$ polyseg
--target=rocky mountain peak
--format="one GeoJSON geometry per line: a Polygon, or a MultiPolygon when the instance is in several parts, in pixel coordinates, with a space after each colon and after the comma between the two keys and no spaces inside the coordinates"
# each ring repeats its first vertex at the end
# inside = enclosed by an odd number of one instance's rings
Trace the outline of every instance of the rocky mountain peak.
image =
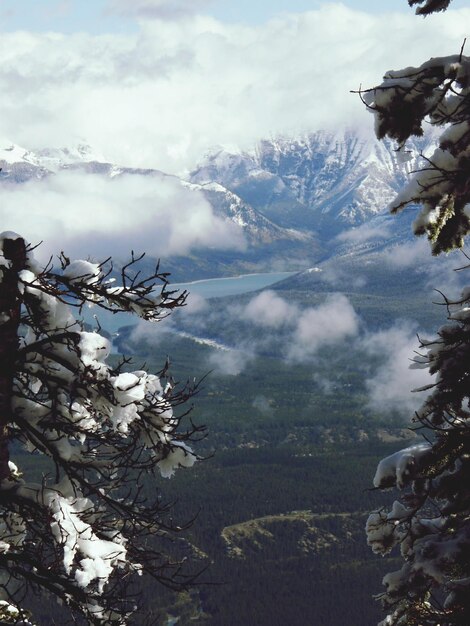
{"type": "Polygon", "coordinates": [[[191,181],[196,182],[213,180],[231,190],[267,217],[286,227],[307,228],[325,232],[340,231],[345,228],[359,225],[368,219],[384,212],[411,169],[415,168],[421,152],[432,149],[432,140],[420,140],[411,146],[411,159],[407,164],[402,164],[391,142],[379,142],[374,137],[362,135],[350,130],[333,132],[319,131],[299,137],[281,137],[261,141],[252,153],[231,154],[220,150],[208,156],[191,174],[191,181]]]}

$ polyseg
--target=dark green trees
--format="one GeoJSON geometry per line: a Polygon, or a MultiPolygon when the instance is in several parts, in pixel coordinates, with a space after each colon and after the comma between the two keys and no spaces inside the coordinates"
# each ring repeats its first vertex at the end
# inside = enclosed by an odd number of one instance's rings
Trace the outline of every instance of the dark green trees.
{"type": "MultiPolygon", "coordinates": [[[[374,481],[376,488],[398,487],[402,493],[389,511],[383,510],[373,513],[367,523],[368,541],[374,551],[383,555],[398,545],[403,559],[402,567],[384,578],[385,591],[381,599],[388,613],[381,626],[464,626],[470,623],[470,289],[466,288],[458,301],[447,302],[448,323],[440,329],[433,340],[421,340],[421,353],[415,357],[413,366],[427,368],[434,378],[427,388],[428,396],[414,417],[417,429],[421,429],[426,440],[384,459],[379,465],[374,481]]],[[[391,209],[395,213],[407,206],[420,207],[414,226],[416,235],[427,235],[435,255],[461,246],[470,230],[470,58],[462,54],[431,59],[420,66],[387,73],[382,84],[362,94],[363,100],[375,116],[377,134],[380,139],[386,136],[397,140],[399,152],[406,156],[406,141],[412,135],[422,135],[425,120],[442,130],[437,148],[392,204],[391,209]]],[[[451,1],[427,1],[409,0],[410,5],[422,5],[416,12],[423,15],[447,9],[451,1]]]]}

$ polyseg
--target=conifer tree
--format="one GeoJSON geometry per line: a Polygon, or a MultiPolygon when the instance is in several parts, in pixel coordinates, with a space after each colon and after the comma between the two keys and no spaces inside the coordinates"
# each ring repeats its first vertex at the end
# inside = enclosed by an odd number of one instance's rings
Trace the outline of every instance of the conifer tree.
{"type": "Polygon", "coordinates": [[[158,541],[179,529],[170,522],[156,486],[153,499],[143,494],[143,481],[171,476],[178,466],[192,467],[197,457],[187,442],[197,434],[198,428],[180,429],[180,419],[174,410],[194,393],[195,385],[176,389],[165,368],[158,376],[142,370],[131,371],[130,362],[123,359],[114,367],[107,363],[111,342],[97,331],[86,330],[78,319],[83,307],[92,306],[114,312],[128,312],[155,323],[185,303],[185,295],[169,290],[167,276],[157,269],[150,276],[142,277],[136,269],[138,259],[134,257],[122,269],[117,282],[110,261],[99,264],[83,260],[72,261],[62,254],[58,269],[39,266],[24,239],[12,232],[0,234],[0,623],[30,623],[22,608],[22,600],[27,592],[41,589],[67,606],[72,616],[81,615],[90,625],[123,625],[136,606],[126,596],[130,576],[145,572],[158,581],[177,589],[189,582],[180,566],[159,550],[158,541]],[[42,479],[32,481],[20,468],[26,454],[50,460],[42,479]]]}
{"type": "MultiPolygon", "coordinates": [[[[414,417],[415,427],[423,433],[424,440],[380,461],[374,480],[375,487],[382,489],[396,487],[402,492],[390,509],[372,512],[367,523],[368,542],[376,553],[386,554],[398,545],[404,562],[400,569],[386,575],[383,581],[386,590],[380,597],[388,613],[381,626],[469,626],[470,617],[470,288],[465,288],[459,300],[447,301],[448,321],[431,340],[421,340],[421,351],[411,366],[427,368],[436,379],[424,389],[429,394],[414,417]]],[[[422,136],[424,122],[442,129],[438,146],[420,171],[416,172],[391,206],[392,212],[400,212],[404,207],[421,208],[414,223],[414,234],[427,235],[434,255],[461,247],[470,229],[470,57],[464,56],[462,50],[458,55],[431,59],[420,66],[387,72],[381,85],[362,93],[363,100],[375,116],[376,133],[379,138],[389,137],[397,141],[399,153],[406,158],[406,141],[412,135],[422,136]]],[[[415,12],[424,15],[447,9],[451,0],[409,0],[409,5],[420,5],[415,12]]]]}

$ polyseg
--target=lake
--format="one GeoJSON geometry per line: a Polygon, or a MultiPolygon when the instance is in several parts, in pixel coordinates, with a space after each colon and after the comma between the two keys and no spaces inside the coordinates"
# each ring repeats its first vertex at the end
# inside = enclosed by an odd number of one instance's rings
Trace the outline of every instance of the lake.
{"type": "Polygon", "coordinates": [[[170,285],[179,290],[186,290],[190,293],[194,293],[206,298],[212,298],[243,294],[270,286],[297,273],[298,272],[280,272],[276,273],[265,273],[249,274],[232,277],[207,279],[186,283],[177,283],[170,285]]]}
{"type": "MultiPolygon", "coordinates": [[[[298,272],[275,272],[271,273],[265,273],[249,274],[233,277],[208,279],[185,283],[170,283],[170,289],[187,290],[190,294],[196,294],[205,298],[213,298],[237,295],[254,291],[270,286],[297,273],[298,272]]],[[[97,307],[93,307],[85,310],[83,316],[85,321],[95,327],[94,315],[97,315],[102,328],[112,334],[117,332],[120,327],[137,322],[137,317],[126,313],[113,314],[97,307]]]]}

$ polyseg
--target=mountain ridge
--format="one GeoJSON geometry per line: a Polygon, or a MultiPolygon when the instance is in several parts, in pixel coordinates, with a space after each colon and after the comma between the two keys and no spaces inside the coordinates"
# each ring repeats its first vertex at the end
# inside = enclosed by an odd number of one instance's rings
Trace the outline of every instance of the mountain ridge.
{"type": "MultiPolygon", "coordinates": [[[[411,143],[408,163],[402,164],[392,144],[350,130],[333,132],[318,131],[295,137],[279,137],[261,140],[251,151],[230,152],[219,148],[205,155],[197,166],[184,178],[150,168],[132,168],[108,162],[84,142],[70,148],[45,148],[34,152],[8,142],[0,143],[0,184],[22,184],[34,179],[41,180],[65,171],[78,171],[88,175],[101,175],[112,179],[128,175],[148,176],[160,180],[171,180],[193,192],[202,194],[218,217],[232,222],[243,231],[247,244],[246,251],[195,250],[185,258],[184,267],[194,266],[187,278],[207,277],[209,270],[214,276],[275,269],[300,270],[327,258],[386,246],[389,236],[395,243],[412,239],[409,216],[392,229],[386,207],[405,182],[410,171],[419,167],[421,153],[430,154],[435,146],[434,136],[411,143]]],[[[181,262],[181,257],[169,258],[171,268],[181,262]]]]}

